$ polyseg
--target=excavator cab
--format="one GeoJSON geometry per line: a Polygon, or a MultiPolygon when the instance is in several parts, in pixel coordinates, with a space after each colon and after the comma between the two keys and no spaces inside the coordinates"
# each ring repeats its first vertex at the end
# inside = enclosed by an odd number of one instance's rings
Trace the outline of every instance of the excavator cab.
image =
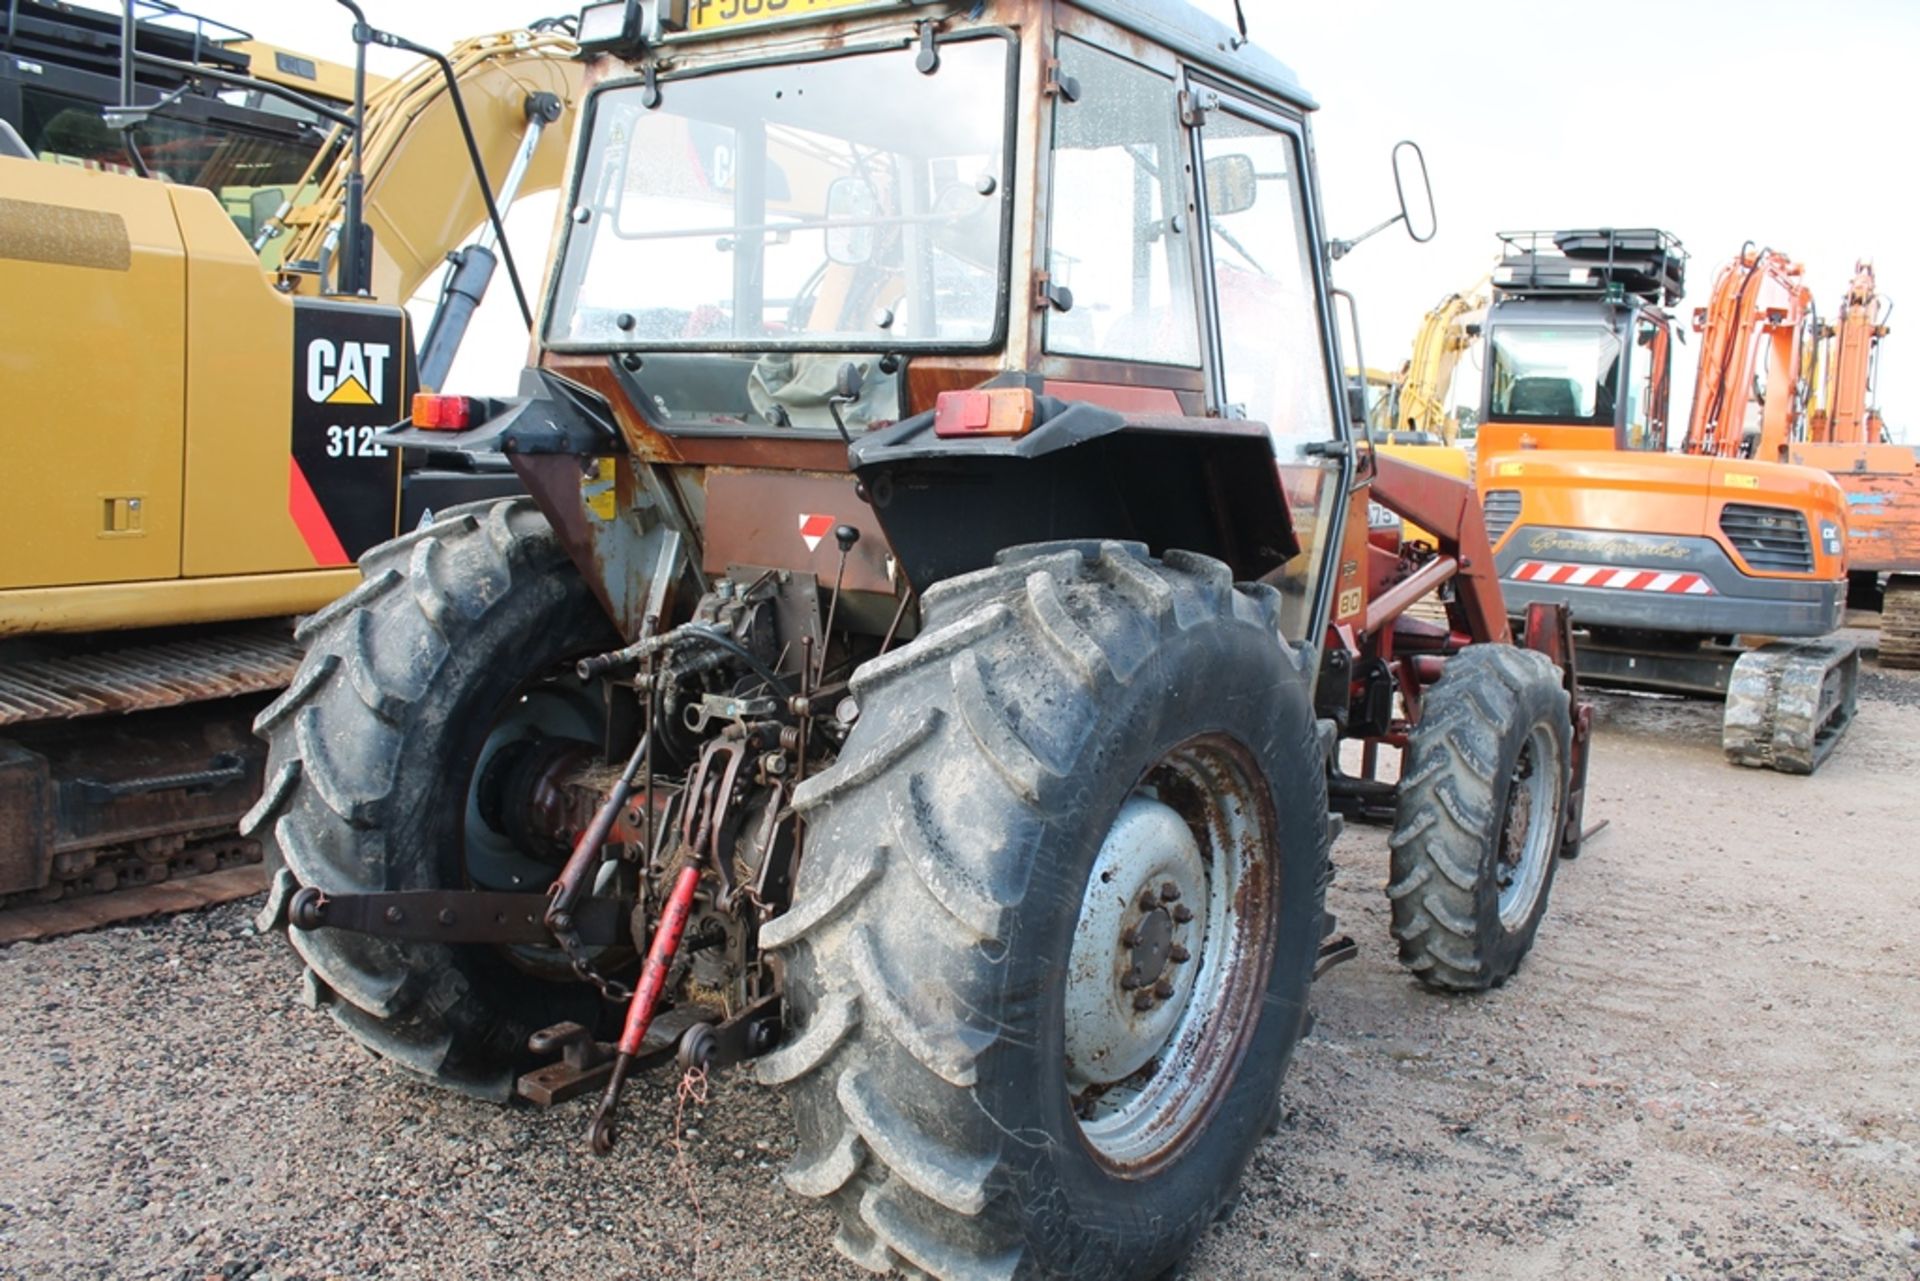
{"type": "Polygon", "coordinates": [[[1494,299],[1486,318],[1480,444],[1483,456],[1537,448],[1584,448],[1664,451],[1674,331],[1669,311],[1684,290],[1686,254],[1676,239],[1659,231],[1509,232],[1500,237],[1507,250],[1493,276],[1494,299]]]}
{"type": "MultiPolygon", "coordinates": [[[[1759,458],[1753,444],[1711,452],[1666,453],[1673,306],[1684,292],[1686,255],[1677,238],[1661,230],[1600,230],[1503,233],[1505,254],[1493,277],[1477,463],[1479,488],[1510,611],[1538,603],[1564,603],[1591,639],[1580,648],[1582,675],[1596,682],[1729,699],[1723,743],[1734,761],[1807,773],[1830,751],[1852,714],[1852,649],[1815,641],[1838,627],[1844,591],[1842,496],[1832,479],[1816,471],[1759,458]]],[[[1766,405],[1728,398],[1721,438],[1751,441],[1784,413],[1788,389],[1766,405]]],[[[1711,356],[1727,345],[1711,337],[1700,345],[1711,356]]]]}

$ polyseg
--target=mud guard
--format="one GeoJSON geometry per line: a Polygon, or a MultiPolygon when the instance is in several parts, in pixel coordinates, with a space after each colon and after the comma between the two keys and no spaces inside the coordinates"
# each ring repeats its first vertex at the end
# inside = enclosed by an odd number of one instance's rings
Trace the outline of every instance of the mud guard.
{"type": "Polygon", "coordinates": [[[1019,437],[940,438],[930,411],[853,442],[849,460],[908,580],[918,588],[992,564],[998,550],[1023,544],[1072,539],[1111,539],[1144,543],[1155,556],[1175,547],[1224,561],[1239,581],[1253,581],[1283,565],[1299,548],[1266,428],[1246,421],[1153,415],[1128,416],[1096,405],[1036,395],[1034,428],[1019,437]]]}
{"type": "Polygon", "coordinates": [[[406,423],[381,434],[383,443],[448,452],[503,453],[554,529],[571,560],[626,639],[637,639],[655,621],[670,614],[670,592],[688,575],[703,588],[692,531],[673,496],[649,467],[635,465],[627,451],[610,404],[598,393],[542,368],[524,369],[518,396],[508,399],[476,399],[473,417],[480,425],[461,432],[418,429],[406,423]]]}

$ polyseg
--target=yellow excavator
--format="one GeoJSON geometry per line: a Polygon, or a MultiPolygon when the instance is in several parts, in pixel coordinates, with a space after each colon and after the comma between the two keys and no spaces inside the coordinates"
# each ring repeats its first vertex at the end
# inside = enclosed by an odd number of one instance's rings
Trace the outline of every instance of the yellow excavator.
{"type": "MultiPolygon", "coordinates": [[[[1472,480],[1474,464],[1469,450],[1460,444],[1461,424],[1454,414],[1449,394],[1460,359],[1471,346],[1487,307],[1488,276],[1465,291],[1450,293],[1424,316],[1409,357],[1381,394],[1369,400],[1367,419],[1370,439],[1379,452],[1464,480],[1472,480]]],[[[1435,545],[1434,535],[1376,505],[1368,514],[1371,528],[1400,528],[1403,540],[1435,545]]]]}
{"type": "Polygon", "coordinates": [[[1393,430],[1435,436],[1442,445],[1455,445],[1462,434],[1449,395],[1460,360],[1472,346],[1487,312],[1489,276],[1485,276],[1467,290],[1448,294],[1426,314],[1417,333],[1410,358],[1402,368],[1395,383],[1393,430]]]}
{"type": "Polygon", "coordinates": [[[550,127],[578,101],[581,63],[566,29],[525,30],[463,42],[444,57],[359,23],[361,85],[368,42],[429,54],[413,72],[340,101],[354,74],[165,12],[122,20],[72,6],[17,0],[5,8],[0,66],[34,66],[34,94],[1,90],[0,225],[0,396],[15,430],[0,497],[0,902],[47,899],[160,880],[257,856],[232,830],[261,787],[262,751],[248,728],[254,712],[292,677],[298,655],[291,618],[321,609],[361,580],[355,557],[436,509],[512,491],[512,475],[392,450],[374,440],[419,386],[438,387],[497,258],[507,257],[498,216],[514,196],[559,185],[565,132],[550,127]],[[449,268],[439,306],[417,353],[402,305],[441,266],[449,268]]]}

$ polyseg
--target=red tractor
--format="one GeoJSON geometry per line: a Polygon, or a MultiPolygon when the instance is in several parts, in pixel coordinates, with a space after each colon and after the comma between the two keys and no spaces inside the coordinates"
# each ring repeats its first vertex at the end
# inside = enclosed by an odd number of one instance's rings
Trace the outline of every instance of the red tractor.
{"type": "MultiPolygon", "coordinates": [[[[392,444],[505,453],[531,497],[461,509],[364,557],[362,587],[306,622],[300,678],[259,720],[272,745],[267,792],[249,820],[277,870],[264,921],[287,927],[312,997],[377,1053],[448,1088],[496,1100],[600,1094],[590,1139],[610,1146],[622,1082],[654,1063],[743,1064],[792,1098],[799,1149],[786,1182],[839,1217],[841,1249],[861,1264],[943,1276],[1149,1277],[1175,1263],[1219,1212],[1276,1109],[1316,972],[1352,951],[1324,910],[1335,811],[1392,818],[1394,927],[1405,963],[1435,988],[1475,991],[1507,979],[1535,936],[1557,858],[1576,848],[1587,736],[1561,612],[1542,606],[1513,645],[1478,510],[1466,485],[1371,453],[1348,418],[1317,191],[1305,95],[1284,66],[1186,6],[1118,0],[854,1],[799,7],[610,3],[582,15],[590,89],[533,367],[511,401],[424,396],[392,444]],[[1369,500],[1439,534],[1437,548],[1369,542],[1369,500]],[[1405,751],[1398,783],[1375,778],[1379,744],[1405,751]],[[1339,770],[1339,739],[1366,740],[1367,769],[1339,770]],[[1405,611],[1440,588],[1447,624],[1405,611]]],[[[1403,193],[1425,186],[1409,146],[1403,193]]]]}

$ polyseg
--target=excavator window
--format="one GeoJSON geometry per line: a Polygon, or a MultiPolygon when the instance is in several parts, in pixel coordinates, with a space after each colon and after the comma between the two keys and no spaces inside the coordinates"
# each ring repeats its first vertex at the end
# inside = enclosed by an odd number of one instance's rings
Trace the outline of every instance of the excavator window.
{"type": "MultiPolygon", "coordinates": [[[[176,113],[151,116],[133,132],[134,142],[151,175],[159,180],[203,187],[214,192],[242,230],[251,236],[257,210],[271,212],[304,176],[316,148],[311,144],[262,136],[244,130],[176,113]]],[[[134,173],[122,134],[105,123],[97,104],[52,91],[23,86],[21,93],[22,136],[31,150],[44,161],[120,173],[134,173]]]]}
{"type": "Polygon", "coordinates": [[[1666,323],[1643,319],[1636,325],[1635,350],[1631,355],[1632,367],[1631,389],[1626,422],[1626,447],[1633,450],[1663,451],[1666,447],[1670,337],[1666,323]]]}
{"type": "Polygon", "coordinates": [[[1568,326],[1506,325],[1493,327],[1491,343],[1493,365],[1489,417],[1495,421],[1544,421],[1612,426],[1614,422],[1622,361],[1621,341],[1608,329],[1597,326],[1568,326]]]}

